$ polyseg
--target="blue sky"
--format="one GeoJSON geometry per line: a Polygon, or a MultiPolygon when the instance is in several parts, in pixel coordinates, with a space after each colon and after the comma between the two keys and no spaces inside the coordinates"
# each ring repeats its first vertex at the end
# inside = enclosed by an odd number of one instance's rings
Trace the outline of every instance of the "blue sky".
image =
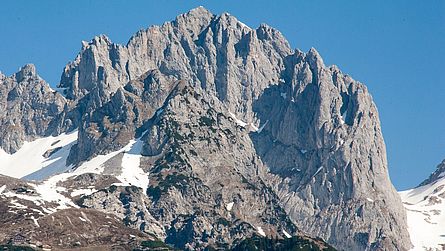
{"type": "Polygon", "coordinates": [[[256,27],[261,23],[266,23],[280,30],[287,38],[292,46],[307,51],[313,46],[320,52],[326,64],[336,64],[346,73],[367,85],[379,109],[387,150],[391,178],[397,189],[405,189],[416,185],[429,175],[445,155],[445,0],[419,1],[410,0],[390,1],[377,0],[369,1],[298,1],[294,0],[272,1],[244,1],[234,0],[188,1],[184,0],[170,1],[113,1],[109,0],[41,1],[12,0],[2,2],[0,21],[0,71],[9,76],[25,63],[34,63],[40,75],[54,86],[59,80],[64,65],[74,59],[81,47],[81,40],[89,40],[97,34],[107,34],[113,42],[126,43],[133,33],[142,28],[172,20],[177,15],[197,6],[202,5],[215,13],[229,12],[251,27],[256,27]]]}

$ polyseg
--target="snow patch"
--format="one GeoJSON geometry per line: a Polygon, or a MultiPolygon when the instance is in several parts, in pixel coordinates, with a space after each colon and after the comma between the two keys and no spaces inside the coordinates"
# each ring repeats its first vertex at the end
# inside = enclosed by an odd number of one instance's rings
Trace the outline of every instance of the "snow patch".
{"type": "Polygon", "coordinates": [[[261,133],[265,126],[268,124],[269,120],[265,120],[267,121],[255,132],[260,133],[261,133]]]}
{"type": "Polygon", "coordinates": [[[283,233],[286,237],[287,238],[291,238],[292,236],[287,232],[283,229],[282,233],[283,231],[283,233]]]}
{"type": "MultiPolygon", "coordinates": [[[[7,154],[0,148],[0,173],[18,178],[30,173],[26,178],[45,179],[41,182],[36,184],[31,184],[34,188],[36,192],[34,195],[18,194],[9,191],[5,193],[6,186],[0,187],[0,194],[7,197],[17,198],[33,202],[37,206],[43,205],[47,202],[53,202],[56,204],[55,208],[48,208],[42,207],[43,213],[50,214],[62,209],[73,208],[79,208],[70,198],[65,196],[62,192],[67,192],[65,188],[57,186],[58,183],[66,180],[71,177],[87,173],[94,173],[99,174],[104,171],[104,163],[119,154],[123,153],[122,164],[122,173],[118,178],[122,183],[118,184],[126,186],[132,185],[147,189],[149,182],[148,177],[148,173],[144,172],[140,166],[141,151],[143,143],[140,138],[131,141],[126,146],[119,150],[103,155],[99,155],[83,163],[73,171],[71,166],[65,166],[66,157],[68,156],[71,145],[75,144],[77,139],[77,131],[69,134],[65,134],[55,137],[50,137],[39,139],[30,143],[26,143],[19,151],[11,155],[7,154]],[[48,150],[57,148],[58,147],[62,148],[47,158],[42,155],[48,150]],[[9,163],[14,163],[13,168],[10,168],[9,163]],[[47,175],[53,175],[47,179],[47,175]]],[[[86,189],[79,189],[72,191],[71,196],[88,195],[96,192],[93,186],[86,189]]],[[[11,207],[16,208],[28,208],[12,199],[11,207]]]]}
{"type": "Polygon", "coordinates": [[[11,200],[11,202],[9,203],[13,204],[8,207],[12,208],[23,209],[27,209],[28,207],[17,202],[17,200],[11,200]]]}
{"type": "Polygon", "coordinates": [[[246,127],[247,123],[240,120],[234,115],[236,114],[234,114],[230,112],[229,111],[230,116],[234,119],[237,124],[242,127],[246,127]]]}
{"type": "Polygon", "coordinates": [[[88,188],[89,189],[79,189],[72,191],[70,195],[72,196],[70,197],[75,197],[81,195],[90,195],[97,191],[96,189],[92,189],[88,188]]]}
{"type": "Polygon", "coordinates": [[[34,198],[34,200],[39,199],[50,202],[54,202],[59,205],[53,210],[65,209],[73,207],[78,209],[78,206],[74,204],[72,200],[59,193],[57,183],[63,181],[72,176],[72,174],[68,173],[57,175],[50,178],[41,184],[35,186],[35,189],[38,194],[40,194],[40,198],[34,198]]]}
{"type": "Polygon", "coordinates": [[[347,111],[346,109],[343,113],[342,115],[341,113],[341,119],[340,120],[341,124],[344,124],[346,120],[347,112],[347,111]]]}
{"type": "Polygon", "coordinates": [[[314,174],[313,177],[317,175],[323,168],[323,166],[320,166],[314,174]]]}
{"type": "Polygon", "coordinates": [[[143,136],[135,140],[130,141],[130,142],[127,146],[123,148],[124,154],[122,161],[122,174],[117,177],[124,185],[133,185],[141,188],[145,191],[149,184],[148,173],[144,172],[144,171],[140,166],[140,159],[142,156],[141,154],[143,143],[141,139],[143,136]]]}
{"type": "Polygon", "coordinates": [[[60,135],[55,137],[51,136],[35,140],[31,142],[25,142],[21,148],[16,152],[12,154],[8,154],[1,149],[0,150],[0,174],[16,178],[24,178],[30,180],[42,180],[52,175],[64,172],[68,169],[65,163],[72,145],[76,143],[77,139],[77,131],[60,135]],[[43,156],[49,151],[54,151],[54,153],[47,157],[43,156]]]}
{"type": "Polygon", "coordinates": [[[257,230],[260,235],[264,237],[266,237],[266,235],[262,228],[261,227],[257,227],[257,230]]]}
{"type": "Polygon", "coordinates": [[[368,200],[366,201],[373,202],[374,202],[374,200],[370,198],[365,198],[368,200]]]}
{"type": "Polygon", "coordinates": [[[235,202],[231,202],[227,204],[226,205],[226,209],[229,211],[231,211],[233,207],[234,203],[235,202]]]}
{"type": "Polygon", "coordinates": [[[412,189],[404,191],[400,191],[399,194],[406,210],[408,229],[410,235],[411,241],[414,246],[413,250],[442,250],[442,244],[445,243],[445,223],[445,212],[444,210],[445,204],[442,197],[438,195],[445,185],[445,178],[441,178],[436,182],[412,189]]]}
{"type": "Polygon", "coordinates": [[[2,185],[4,186],[0,187],[0,196],[6,188],[6,185],[2,185]]]}
{"type": "Polygon", "coordinates": [[[33,211],[36,212],[40,215],[44,216],[45,214],[39,210],[34,208],[29,208],[33,211]]]}
{"type": "Polygon", "coordinates": [[[253,130],[251,131],[257,132],[259,130],[258,127],[257,127],[252,123],[250,123],[250,125],[253,130]]]}
{"type": "Polygon", "coordinates": [[[31,216],[31,218],[36,226],[39,227],[40,227],[40,226],[37,219],[33,216],[31,216]]]}

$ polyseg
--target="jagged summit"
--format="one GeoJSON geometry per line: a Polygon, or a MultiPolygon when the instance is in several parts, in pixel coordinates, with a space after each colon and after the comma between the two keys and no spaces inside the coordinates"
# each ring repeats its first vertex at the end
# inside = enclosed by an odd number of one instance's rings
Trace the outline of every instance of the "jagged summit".
{"type": "MultiPolygon", "coordinates": [[[[55,208],[78,206],[115,214],[128,226],[150,234],[181,249],[198,250],[215,248],[230,249],[244,239],[257,235],[270,238],[284,238],[307,235],[320,237],[340,250],[407,250],[411,247],[403,206],[388,176],[385,148],[377,109],[365,86],[332,67],[326,67],[319,53],[313,48],[306,53],[292,49],[280,32],[266,25],[251,29],[229,14],[214,15],[203,8],[197,8],[169,22],[137,32],[125,46],[114,44],[105,36],[99,36],[84,45],[77,57],[64,68],[60,83],[68,99],[46,90],[46,83],[30,78],[31,86],[43,88],[43,95],[30,89],[22,90],[15,79],[3,80],[0,104],[7,114],[1,122],[0,147],[12,154],[23,145],[25,140],[44,137],[46,143],[56,140],[38,151],[41,170],[26,173],[26,177],[50,178],[37,187],[51,188],[51,196],[35,193],[42,202],[58,197],[55,208]],[[19,131],[12,128],[11,118],[16,122],[25,121],[19,131]],[[76,139],[64,137],[71,130],[77,130],[76,139]],[[51,175],[61,170],[71,170],[58,175],[51,175]],[[36,117],[29,115],[38,110],[36,117]]],[[[14,156],[0,154],[0,158],[11,160],[14,156]]]]}
{"type": "Polygon", "coordinates": [[[183,17],[188,16],[192,16],[200,18],[204,17],[213,16],[215,15],[212,13],[207,9],[203,6],[199,6],[195,8],[194,8],[183,14],[178,15],[178,17],[183,16],[183,17]]]}
{"type": "Polygon", "coordinates": [[[311,47],[306,56],[309,60],[310,64],[312,64],[312,67],[320,67],[320,68],[324,67],[324,63],[322,58],[318,52],[314,47],[311,47]]]}
{"type": "Polygon", "coordinates": [[[90,47],[91,46],[97,46],[101,44],[111,45],[112,43],[112,42],[108,36],[104,34],[100,34],[102,35],[95,36],[90,42],[84,41],[80,42],[82,43],[82,50],[84,50],[90,47]]]}
{"type": "Polygon", "coordinates": [[[181,22],[181,20],[188,20],[188,22],[195,22],[196,24],[200,24],[204,25],[209,23],[209,20],[213,19],[216,16],[208,10],[202,6],[199,6],[199,7],[192,9],[186,13],[184,14],[178,15],[175,20],[177,22],[181,22]]]}
{"type": "Polygon", "coordinates": [[[31,141],[39,137],[51,135],[54,128],[50,125],[52,120],[56,118],[63,109],[66,101],[59,93],[53,91],[47,83],[39,77],[33,64],[26,64],[16,73],[8,77],[0,78],[0,111],[2,111],[0,115],[0,148],[8,153],[13,153],[22,147],[25,141],[31,141]]]}
{"type": "Polygon", "coordinates": [[[20,68],[19,72],[16,73],[16,78],[17,76],[18,81],[21,81],[27,77],[32,77],[37,76],[36,72],[36,68],[34,64],[27,64],[20,68]]]}
{"type": "MultiPolygon", "coordinates": [[[[15,78],[17,82],[20,82],[30,78],[40,78],[37,73],[36,67],[34,64],[30,63],[28,63],[19,68],[19,70],[11,75],[9,78],[15,78]]],[[[0,70],[0,79],[8,78],[9,77],[5,75],[4,75],[0,70]]]]}
{"type": "Polygon", "coordinates": [[[440,179],[444,177],[445,177],[445,160],[443,160],[436,168],[434,172],[425,180],[418,185],[417,187],[419,187],[435,183],[436,182],[440,179]]]}
{"type": "MultiPolygon", "coordinates": [[[[188,80],[194,84],[209,88],[215,88],[204,83],[211,73],[205,71],[216,71],[218,76],[214,82],[228,82],[219,77],[225,70],[219,71],[212,66],[216,60],[222,60],[228,62],[223,58],[238,57],[247,59],[248,55],[265,58],[270,56],[262,53],[262,47],[271,47],[264,53],[274,52],[280,58],[292,53],[288,43],[281,33],[274,29],[263,25],[256,30],[252,30],[230,15],[224,14],[217,16],[202,8],[198,8],[177,17],[174,21],[165,23],[161,26],[153,26],[145,30],[140,31],[133,35],[126,46],[112,44],[108,38],[102,36],[94,38],[88,45],[84,43],[83,48],[76,60],[66,66],[61,78],[59,87],[66,88],[67,98],[74,99],[82,97],[88,92],[96,87],[111,95],[118,87],[152,69],[158,68],[171,75],[188,80]],[[99,67],[104,68],[108,78],[118,81],[111,82],[105,79],[101,82],[98,75],[99,67]],[[209,64],[206,69],[199,69],[202,65],[209,64]],[[86,63],[93,59],[94,64],[86,63]],[[261,55],[254,55],[260,51],[261,55]],[[249,51],[244,50],[249,47],[249,51]]],[[[220,90],[216,90],[221,98],[225,99],[224,87],[220,90]]],[[[270,63],[279,64],[281,59],[276,60],[270,59],[270,63]]]]}

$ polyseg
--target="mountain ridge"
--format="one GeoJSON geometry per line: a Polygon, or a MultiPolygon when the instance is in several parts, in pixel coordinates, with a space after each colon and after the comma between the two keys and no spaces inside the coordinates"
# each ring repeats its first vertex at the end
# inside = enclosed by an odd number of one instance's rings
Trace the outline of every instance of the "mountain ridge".
{"type": "MultiPolygon", "coordinates": [[[[102,181],[104,175],[112,175],[122,182],[99,190],[82,194],[78,206],[99,210],[123,212],[117,215],[127,225],[156,236],[177,247],[190,250],[224,246],[255,234],[284,238],[289,234],[305,233],[322,238],[335,247],[346,250],[407,250],[411,245],[406,226],[406,217],[401,201],[388,177],[385,149],[376,107],[365,86],[339,71],[336,66],[326,67],[317,51],[312,48],[306,53],[292,49],[280,32],[266,25],[251,30],[229,14],[215,15],[200,7],[178,17],[173,21],[137,32],[125,46],[112,44],[106,36],[95,37],[90,43],[84,43],[76,59],[65,67],[58,87],[64,90],[63,105],[55,116],[48,118],[51,131],[34,136],[56,135],[78,129],[78,139],[71,147],[66,166],[71,172],[52,176],[43,183],[79,177],[87,172],[94,173],[92,184],[102,181]],[[138,175],[130,174],[127,170],[137,170],[138,175]],[[134,143],[142,147],[135,151],[134,143]]],[[[27,137],[23,135],[15,146],[16,149],[27,137]]]]}

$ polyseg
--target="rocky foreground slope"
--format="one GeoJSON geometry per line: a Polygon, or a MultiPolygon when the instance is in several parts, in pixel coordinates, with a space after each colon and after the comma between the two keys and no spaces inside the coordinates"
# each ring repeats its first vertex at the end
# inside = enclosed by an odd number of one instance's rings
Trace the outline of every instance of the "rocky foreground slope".
{"type": "Polygon", "coordinates": [[[182,249],[234,248],[247,238],[255,236],[284,239],[295,235],[319,237],[339,250],[408,250],[411,246],[406,224],[406,215],[400,199],[388,177],[386,154],[377,110],[365,86],[343,73],[335,66],[325,66],[321,57],[314,48],[306,53],[292,49],[280,32],[266,25],[251,29],[227,13],[215,15],[201,7],[177,17],[174,21],[137,32],[125,46],[114,44],[104,35],[96,37],[90,42],[83,42],[81,51],[74,61],[65,67],[59,87],[61,93],[52,90],[37,75],[30,64],[11,77],[0,76],[1,121],[0,158],[2,174],[41,182],[31,185],[37,190],[34,195],[24,196],[12,191],[0,195],[10,201],[18,198],[42,205],[41,214],[32,215],[36,222],[62,210],[92,210],[106,214],[111,213],[129,227],[182,249]],[[17,166],[13,160],[32,154],[34,162],[17,166]],[[47,144],[37,144],[35,140],[46,140],[47,144]]]}

